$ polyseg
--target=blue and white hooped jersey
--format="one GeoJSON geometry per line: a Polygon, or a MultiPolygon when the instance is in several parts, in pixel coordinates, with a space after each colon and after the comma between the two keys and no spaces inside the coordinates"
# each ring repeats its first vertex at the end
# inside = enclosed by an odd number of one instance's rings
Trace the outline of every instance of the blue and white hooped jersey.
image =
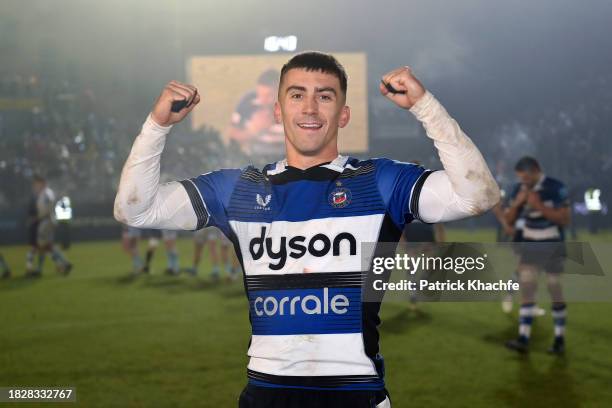
{"type": "Polygon", "coordinates": [[[243,267],[246,292],[249,301],[252,336],[248,353],[250,360],[248,367],[249,382],[260,386],[355,390],[375,390],[384,388],[384,369],[378,346],[379,302],[362,302],[362,242],[397,242],[405,225],[418,216],[418,198],[422,185],[430,172],[417,165],[385,159],[360,160],[339,155],[334,161],[302,170],[289,166],[283,161],[268,165],[261,170],[253,168],[218,170],[183,182],[198,217],[198,228],[215,225],[232,241],[243,267]]]}
{"type": "MultiPolygon", "coordinates": [[[[521,209],[518,218],[522,220],[522,234],[521,241],[532,241],[555,242],[564,240],[564,228],[549,220],[544,217],[541,212],[536,210],[525,204],[521,209]]],[[[541,200],[546,207],[553,208],[569,207],[569,201],[567,189],[564,184],[560,181],[550,177],[543,175],[533,189],[539,194],[541,200]]],[[[513,201],[522,188],[519,182],[514,187],[511,194],[511,198],[513,201]]]]}

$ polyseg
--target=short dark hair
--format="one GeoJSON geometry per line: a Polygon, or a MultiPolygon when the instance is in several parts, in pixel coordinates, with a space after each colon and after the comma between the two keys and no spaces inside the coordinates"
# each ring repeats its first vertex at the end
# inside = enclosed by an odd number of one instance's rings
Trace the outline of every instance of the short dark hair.
{"type": "Polygon", "coordinates": [[[274,69],[268,69],[265,71],[258,77],[257,84],[270,86],[271,87],[275,87],[278,85],[279,81],[279,74],[278,70],[274,69]]]}
{"type": "Polygon", "coordinates": [[[518,160],[515,166],[515,171],[520,172],[525,172],[525,171],[529,172],[540,171],[541,168],[538,162],[535,158],[529,156],[525,156],[518,160]]]}
{"type": "Polygon", "coordinates": [[[33,182],[37,182],[44,183],[46,182],[46,180],[44,176],[38,173],[35,173],[32,178],[33,182]]]}
{"type": "Polygon", "coordinates": [[[292,69],[304,69],[307,71],[318,71],[336,76],[339,79],[341,91],[346,95],[347,89],[347,75],[345,69],[335,57],[330,54],[314,51],[307,51],[296,55],[289,60],[281,69],[280,81],[281,83],[286,73],[292,69]]]}

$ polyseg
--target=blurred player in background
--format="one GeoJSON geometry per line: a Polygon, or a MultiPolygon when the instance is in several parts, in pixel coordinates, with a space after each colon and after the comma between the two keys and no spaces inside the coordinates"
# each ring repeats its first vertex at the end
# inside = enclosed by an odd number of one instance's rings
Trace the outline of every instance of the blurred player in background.
{"type": "Polygon", "coordinates": [[[135,275],[142,273],[150,273],[152,260],[159,245],[160,236],[164,243],[167,259],[167,266],[164,273],[171,275],[178,275],[180,271],[179,266],[179,259],[176,244],[177,236],[177,232],[173,230],[144,230],[145,235],[148,236],[147,245],[144,262],[140,255],[139,244],[143,231],[135,227],[124,226],[122,237],[123,248],[132,257],[132,274],[135,275]]]}
{"type": "MultiPolygon", "coordinates": [[[[508,223],[505,213],[505,208],[509,206],[508,198],[505,195],[502,189],[502,201],[495,206],[492,211],[499,223],[497,237],[498,242],[514,242],[512,243],[522,242],[522,232],[525,222],[525,218],[519,217],[515,220],[514,225],[508,223]]],[[[508,290],[501,303],[502,311],[507,314],[511,313],[514,307],[514,290],[508,290]]],[[[546,314],[546,310],[540,307],[536,304],[533,309],[533,316],[543,316],[546,314]]],[[[511,280],[518,282],[518,274],[517,269],[514,269],[511,280]]],[[[516,246],[512,250],[517,251],[516,246]]]]}
{"type": "MultiPolygon", "coordinates": [[[[208,230],[202,229],[194,232],[193,237],[194,249],[192,265],[191,267],[186,268],[186,272],[194,276],[198,275],[200,262],[201,262],[203,249],[207,241],[207,236],[208,230]]],[[[211,262],[212,260],[212,252],[211,254],[211,262]]]]}
{"type": "Polygon", "coordinates": [[[224,268],[227,275],[228,280],[236,280],[240,271],[239,263],[230,246],[232,245],[226,240],[218,229],[213,227],[205,230],[199,230],[194,233],[194,255],[192,267],[187,269],[187,272],[193,275],[197,275],[202,252],[206,243],[209,253],[209,257],[212,264],[211,276],[214,282],[220,279],[222,268],[224,268]]]}
{"type": "Polygon", "coordinates": [[[122,246],[126,253],[131,256],[132,264],[132,275],[136,275],[144,272],[144,264],[139,252],[139,243],[141,236],[141,230],[137,228],[124,225],[122,233],[122,246]]]}
{"type": "Polygon", "coordinates": [[[176,244],[178,235],[176,230],[171,230],[165,229],[161,231],[161,236],[164,243],[165,251],[166,249],[167,266],[165,270],[165,274],[177,276],[180,272],[179,261],[178,249],[176,244]]]}
{"type": "Polygon", "coordinates": [[[240,267],[238,261],[231,243],[225,237],[221,235],[219,240],[217,242],[220,248],[221,256],[221,260],[224,266],[228,281],[233,281],[237,279],[239,275],[240,271],[240,267]]]}
{"type": "Polygon", "coordinates": [[[47,253],[50,252],[52,259],[56,266],[58,272],[64,275],[68,275],[72,268],[72,264],[67,260],[54,242],[55,218],[54,220],[55,202],[55,194],[47,185],[45,178],[39,175],[35,175],[33,179],[33,188],[34,198],[33,205],[30,206],[30,221],[31,223],[29,228],[31,249],[27,255],[26,268],[26,275],[34,277],[41,275],[44,262],[47,253]],[[38,256],[38,261],[36,266],[32,265],[35,252],[38,256]]]}
{"type": "Polygon", "coordinates": [[[27,228],[28,242],[30,247],[26,255],[26,275],[32,276],[36,275],[34,264],[34,260],[38,251],[37,235],[39,222],[37,215],[37,193],[32,188],[32,194],[29,201],[27,213],[27,222],[26,220],[27,228]]]}
{"type": "Polygon", "coordinates": [[[5,279],[10,277],[11,275],[11,271],[2,254],[0,252],[0,269],[1,275],[0,273],[0,278],[5,279]]]}
{"type": "Polygon", "coordinates": [[[565,258],[564,235],[564,227],[570,223],[570,212],[566,186],[561,182],[545,175],[536,159],[527,156],[520,159],[514,168],[519,181],[511,195],[512,203],[505,213],[507,223],[512,226],[519,219],[524,219],[520,236],[515,236],[516,241],[523,243],[519,248],[521,258],[518,269],[518,276],[520,284],[521,306],[519,314],[519,337],[505,343],[508,348],[524,353],[528,351],[529,342],[533,320],[537,313],[536,298],[538,273],[542,270],[546,272],[548,287],[552,302],[552,313],[554,325],[554,341],[549,353],[560,354],[564,352],[565,344],[566,304],[563,297],[560,276],[565,258]]]}
{"type": "Polygon", "coordinates": [[[192,267],[187,269],[187,272],[193,275],[197,275],[200,262],[205,245],[207,246],[209,254],[209,258],[212,265],[211,276],[214,280],[218,280],[221,272],[221,255],[217,247],[221,245],[221,235],[218,229],[214,228],[210,228],[196,231],[193,236],[194,242],[194,250],[193,263],[192,267]]]}
{"type": "Polygon", "coordinates": [[[147,248],[145,254],[145,259],[143,268],[142,272],[147,273],[147,274],[151,272],[151,263],[154,255],[159,245],[159,238],[162,234],[157,230],[143,230],[143,232],[147,238],[147,248]]]}

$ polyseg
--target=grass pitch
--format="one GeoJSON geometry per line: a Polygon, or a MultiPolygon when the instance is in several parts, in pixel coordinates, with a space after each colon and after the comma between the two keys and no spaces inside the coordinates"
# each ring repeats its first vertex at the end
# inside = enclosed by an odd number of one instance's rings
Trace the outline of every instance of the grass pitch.
{"type": "MultiPolygon", "coordinates": [[[[213,284],[206,272],[210,268],[205,258],[197,278],[184,275],[173,277],[163,275],[165,256],[161,247],[156,255],[152,276],[129,277],[130,261],[118,242],[76,243],[67,254],[76,267],[68,278],[57,275],[48,260],[42,279],[27,279],[22,276],[26,247],[1,247],[1,251],[13,269],[13,278],[0,282],[0,386],[30,387],[76,386],[78,407],[236,407],[239,393],[246,383],[246,351],[249,339],[248,306],[241,282],[213,284]]],[[[516,311],[509,315],[502,314],[499,303],[420,303],[417,313],[401,303],[385,303],[382,308],[381,349],[386,361],[386,381],[395,407],[545,407],[599,407],[612,405],[612,318],[612,303],[582,303],[569,305],[567,352],[562,358],[547,355],[545,351],[552,339],[551,314],[537,319],[533,329],[532,352],[527,356],[519,356],[503,348],[503,342],[516,334],[516,311]]],[[[493,232],[481,230],[475,232],[449,231],[448,241],[493,241],[493,232]]],[[[191,260],[191,241],[184,239],[178,243],[182,266],[188,266],[191,260]]],[[[579,239],[612,242],[612,233],[595,236],[580,235],[579,239]]],[[[38,406],[66,406],[62,404],[43,403],[38,406]]],[[[31,403],[18,403],[18,407],[37,406],[31,403]]]]}

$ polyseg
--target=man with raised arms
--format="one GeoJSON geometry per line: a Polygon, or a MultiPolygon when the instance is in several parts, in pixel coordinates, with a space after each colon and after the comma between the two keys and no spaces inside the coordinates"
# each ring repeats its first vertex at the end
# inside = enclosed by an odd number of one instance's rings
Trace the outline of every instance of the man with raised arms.
{"type": "Polygon", "coordinates": [[[260,168],[222,169],[193,178],[159,185],[160,156],[172,125],[184,119],[201,99],[194,86],[173,81],[165,87],[147,119],[124,167],[115,203],[115,218],[133,226],[193,230],[215,225],[232,241],[243,268],[252,332],[249,350],[248,383],[240,397],[239,407],[391,407],[384,383],[384,363],[378,347],[379,302],[362,302],[361,242],[398,242],[404,225],[415,219],[430,223],[444,222],[481,214],[499,202],[499,190],[481,154],[433,95],[427,91],[407,66],[396,69],[383,76],[379,91],[402,109],[408,110],[422,123],[437,149],[444,169],[433,172],[414,164],[385,159],[360,160],[338,154],[337,133],[350,122],[350,108],[346,106],[347,76],[341,64],[331,55],[309,51],[292,57],[281,70],[275,120],[284,127],[287,158],[260,168]],[[176,113],[170,109],[175,101],[186,101],[188,106],[176,113]]]}

